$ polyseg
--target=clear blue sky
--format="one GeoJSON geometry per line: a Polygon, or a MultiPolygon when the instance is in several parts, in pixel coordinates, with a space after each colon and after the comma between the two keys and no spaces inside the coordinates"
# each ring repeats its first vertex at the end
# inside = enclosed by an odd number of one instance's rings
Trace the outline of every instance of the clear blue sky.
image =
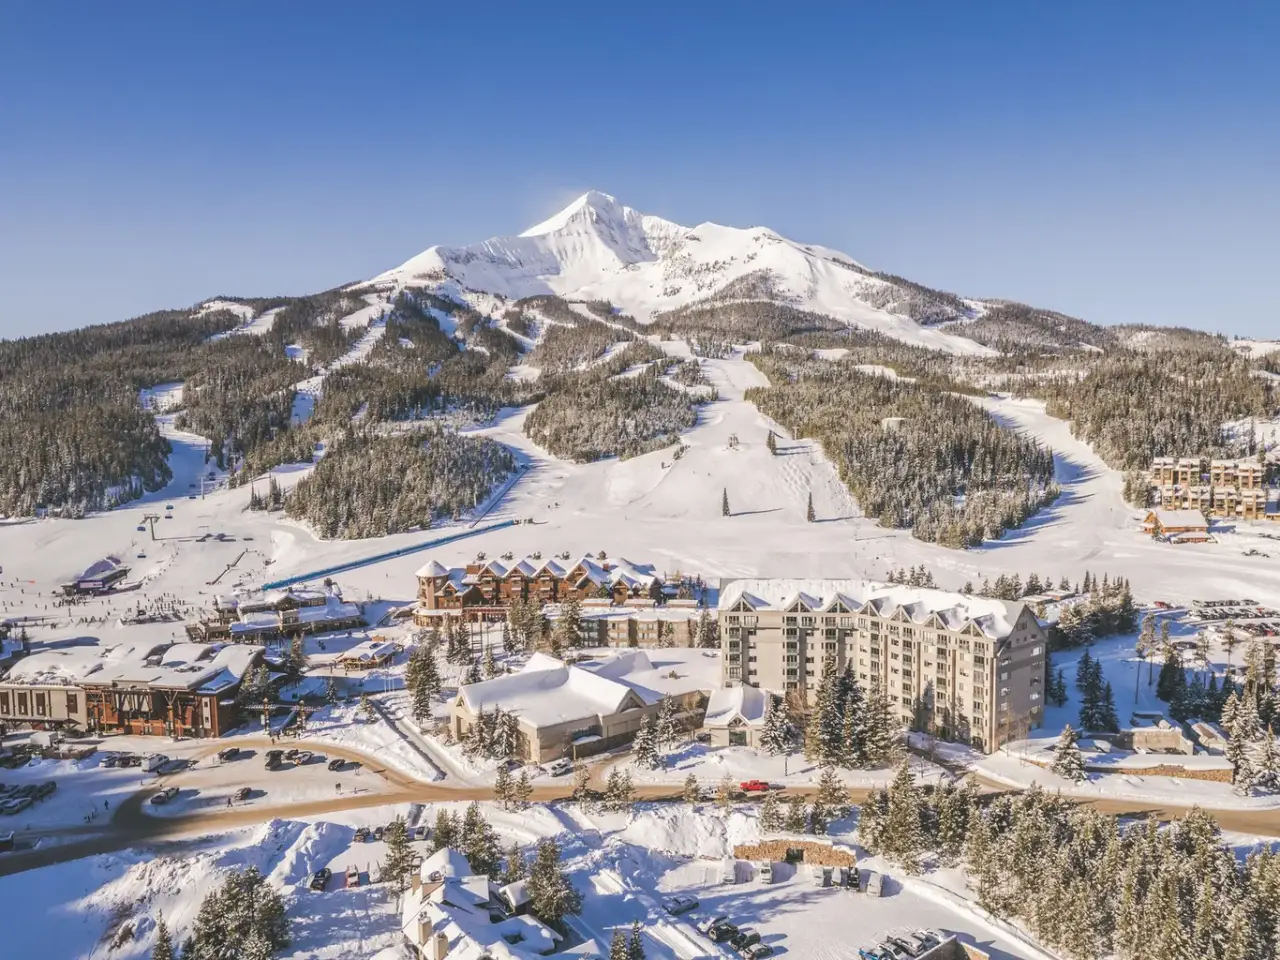
{"type": "Polygon", "coordinates": [[[1013,297],[1103,322],[1182,323],[1230,333],[1280,336],[1274,277],[1280,255],[1280,4],[1170,2],[785,4],[273,3],[69,2],[0,3],[0,337],[111,320],[219,294],[259,295],[312,292],[387,269],[433,243],[462,243],[523,229],[591,186],[614,194],[630,206],[684,223],[764,224],[802,241],[833,246],[873,266],[969,295],[1013,297]]]}

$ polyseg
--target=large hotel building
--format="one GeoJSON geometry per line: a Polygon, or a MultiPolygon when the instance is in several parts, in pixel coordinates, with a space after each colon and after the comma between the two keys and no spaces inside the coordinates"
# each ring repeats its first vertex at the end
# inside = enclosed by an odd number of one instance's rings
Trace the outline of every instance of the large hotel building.
{"type": "Polygon", "coordinates": [[[838,670],[849,666],[864,689],[879,688],[894,705],[904,726],[965,742],[990,753],[1009,740],[1025,738],[1043,719],[1047,636],[1027,604],[928,589],[857,580],[748,580],[723,581],[718,609],[725,685],[748,685],[784,695],[793,691],[811,700],[818,686],[825,658],[835,657],[838,670]]]}

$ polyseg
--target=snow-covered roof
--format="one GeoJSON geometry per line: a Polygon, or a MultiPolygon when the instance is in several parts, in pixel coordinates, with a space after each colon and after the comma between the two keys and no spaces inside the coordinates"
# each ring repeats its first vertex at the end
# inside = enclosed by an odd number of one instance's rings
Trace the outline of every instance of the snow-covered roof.
{"type": "MultiPolygon", "coordinates": [[[[500,579],[516,574],[528,578],[535,578],[543,575],[564,578],[572,571],[581,569],[583,578],[597,585],[624,583],[631,590],[645,590],[661,580],[652,565],[636,563],[623,558],[613,561],[601,561],[587,554],[574,561],[563,561],[553,558],[544,560],[527,557],[509,563],[491,560],[479,565],[479,572],[486,572],[500,579]]],[[[447,578],[456,583],[475,582],[480,573],[469,574],[466,567],[449,567],[432,559],[418,569],[415,575],[420,578],[447,578]]]]}
{"type": "Polygon", "coordinates": [[[376,637],[362,641],[341,654],[340,660],[377,660],[393,655],[396,651],[396,642],[376,637]]]}
{"type": "Polygon", "coordinates": [[[571,665],[543,653],[534,653],[521,671],[460,687],[461,701],[474,713],[500,708],[514,713],[521,719],[538,728],[614,714],[629,706],[637,708],[658,702],[665,695],[679,695],[698,690],[712,690],[719,686],[717,661],[714,679],[708,671],[689,670],[682,662],[654,664],[645,652],[628,651],[599,659],[571,665]]]}
{"type": "Polygon", "coordinates": [[[1026,604],[939,590],[852,579],[740,579],[721,584],[719,611],[731,611],[743,602],[749,609],[825,613],[842,608],[851,613],[869,611],[886,618],[900,614],[911,622],[923,625],[935,616],[946,630],[961,630],[971,623],[990,639],[1002,639],[1012,632],[1026,604]]]}
{"type": "Polygon", "coordinates": [[[437,561],[433,560],[425,564],[417,570],[415,576],[421,578],[431,578],[447,576],[449,572],[449,569],[437,561]]]}
{"type": "Polygon", "coordinates": [[[1202,512],[1195,509],[1168,509],[1158,508],[1151,511],[1161,526],[1168,527],[1172,526],[1185,527],[1202,527],[1207,529],[1208,524],[1202,512]]]}
{"type": "Polygon", "coordinates": [[[762,726],[769,709],[770,696],[766,691],[756,687],[742,685],[737,687],[718,688],[713,691],[709,699],[704,725],[710,727],[726,726],[736,718],[749,726],[762,726]]]}
{"type": "Polygon", "coordinates": [[[420,876],[423,881],[435,879],[458,878],[469,876],[475,873],[464,854],[453,848],[444,847],[427,857],[422,864],[420,870],[420,876]]]}
{"type": "Polygon", "coordinates": [[[72,579],[76,581],[97,580],[120,569],[123,565],[122,559],[114,556],[107,556],[93,563],[82,572],[72,579]]]}
{"type": "Polygon", "coordinates": [[[196,690],[202,693],[217,693],[236,685],[263,651],[261,646],[241,644],[209,645],[182,643],[151,649],[137,648],[121,656],[108,655],[81,678],[86,682],[95,685],[118,685],[173,689],[196,690]]]}

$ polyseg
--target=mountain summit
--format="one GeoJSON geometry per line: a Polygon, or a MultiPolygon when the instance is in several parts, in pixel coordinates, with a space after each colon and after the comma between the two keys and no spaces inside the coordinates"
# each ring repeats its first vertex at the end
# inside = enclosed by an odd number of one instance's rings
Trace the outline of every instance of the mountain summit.
{"type": "Polygon", "coordinates": [[[764,227],[734,228],[707,222],[691,228],[633,210],[608,194],[592,189],[552,216],[519,234],[458,247],[434,246],[372,281],[402,287],[454,282],[462,288],[515,299],[547,293],[580,300],[605,300],[644,323],[656,314],[701,303],[768,300],[831,317],[917,345],[957,353],[987,353],[987,348],[932,327],[939,322],[967,319],[981,312],[982,304],[874,272],[839,251],[792,241],[764,227]]]}

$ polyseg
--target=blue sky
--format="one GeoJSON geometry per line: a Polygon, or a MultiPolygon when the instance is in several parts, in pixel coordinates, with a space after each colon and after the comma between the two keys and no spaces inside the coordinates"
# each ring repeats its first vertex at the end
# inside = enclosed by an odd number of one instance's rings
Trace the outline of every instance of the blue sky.
{"type": "Polygon", "coordinates": [[[1103,322],[1175,323],[1240,334],[1280,336],[1272,277],[1280,260],[1280,4],[1099,3],[701,4],[505,4],[67,3],[0,3],[0,337],[101,322],[214,296],[307,293],[383,271],[433,243],[461,243],[521,230],[592,186],[673,221],[767,225],[796,239],[836,247],[870,265],[968,295],[1012,297],[1103,322]]]}

